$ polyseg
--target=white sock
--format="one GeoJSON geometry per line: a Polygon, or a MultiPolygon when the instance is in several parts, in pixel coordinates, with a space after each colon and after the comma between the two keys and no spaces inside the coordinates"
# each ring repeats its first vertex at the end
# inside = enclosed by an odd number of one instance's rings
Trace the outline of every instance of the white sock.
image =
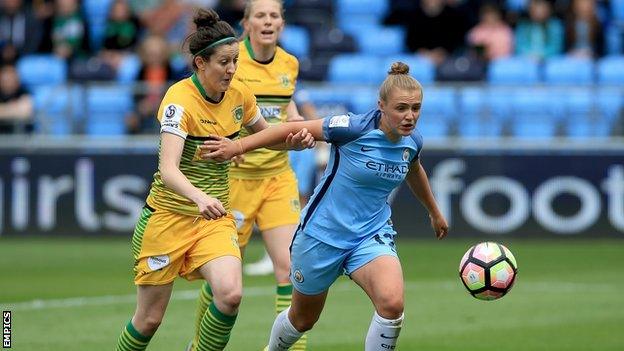
{"type": "Polygon", "coordinates": [[[365,346],[365,351],[381,351],[394,350],[397,342],[398,337],[402,327],[402,323],[404,316],[403,314],[397,319],[392,320],[383,318],[375,311],[374,315],[371,322],[366,339],[365,346]]]}
{"type": "Polygon", "coordinates": [[[269,342],[268,351],[280,351],[287,350],[296,342],[300,339],[303,334],[295,329],[288,317],[288,313],[291,307],[289,307],[277,315],[273,325],[269,342]]]}

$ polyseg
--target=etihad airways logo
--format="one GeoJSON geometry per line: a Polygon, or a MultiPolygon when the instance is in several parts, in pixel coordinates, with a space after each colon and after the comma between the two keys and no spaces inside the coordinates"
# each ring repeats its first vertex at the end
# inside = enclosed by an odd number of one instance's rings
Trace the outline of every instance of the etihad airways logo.
{"type": "Polygon", "coordinates": [[[375,171],[377,176],[381,178],[390,179],[394,179],[403,180],[409,169],[408,165],[402,164],[393,164],[378,162],[370,160],[365,163],[366,168],[370,170],[375,171]]]}

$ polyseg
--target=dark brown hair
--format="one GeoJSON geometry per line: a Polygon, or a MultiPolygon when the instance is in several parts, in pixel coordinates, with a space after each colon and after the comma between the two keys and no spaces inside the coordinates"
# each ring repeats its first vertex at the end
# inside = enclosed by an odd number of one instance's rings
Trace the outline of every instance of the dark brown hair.
{"type": "MultiPolygon", "coordinates": [[[[194,56],[199,56],[208,60],[218,46],[208,47],[215,43],[220,40],[231,37],[233,41],[224,41],[223,44],[228,44],[237,41],[235,31],[227,22],[220,20],[219,16],[213,9],[199,9],[192,20],[196,26],[197,30],[187,37],[189,53],[194,56]]],[[[193,60],[193,68],[197,68],[193,60]]]]}

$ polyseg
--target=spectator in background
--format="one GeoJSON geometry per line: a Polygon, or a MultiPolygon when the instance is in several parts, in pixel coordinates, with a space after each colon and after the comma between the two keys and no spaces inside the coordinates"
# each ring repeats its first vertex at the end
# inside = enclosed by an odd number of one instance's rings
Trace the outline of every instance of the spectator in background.
{"type": "Polygon", "coordinates": [[[589,58],[595,58],[604,55],[604,36],[601,23],[597,15],[595,0],[573,0],[565,21],[565,49],[567,54],[578,57],[589,58]]]}
{"type": "Polygon", "coordinates": [[[89,45],[87,24],[79,8],[78,0],[56,0],[55,5],[55,12],[52,19],[52,50],[54,54],[64,59],[68,59],[83,58],[89,55],[89,45]]]}
{"type": "Polygon", "coordinates": [[[167,42],[161,36],[151,35],[146,38],[141,44],[139,53],[142,61],[142,65],[137,78],[138,82],[142,83],[139,90],[135,94],[135,102],[136,110],[128,115],[126,119],[127,132],[130,134],[157,134],[160,127],[154,117],[157,114],[163,94],[168,86],[167,82],[173,80],[172,68],[170,67],[169,60],[170,53],[167,42]]]}
{"type": "Polygon", "coordinates": [[[243,29],[240,22],[244,15],[244,11],[246,6],[247,0],[220,0],[218,5],[217,10],[221,15],[222,20],[226,22],[232,26],[238,34],[243,33],[243,29]]]}
{"type": "Polygon", "coordinates": [[[33,127],[32,121],[33,115],[33,102],[30,96],[21,85],[18,73],[14,65],[5,65],[0,68],[0,134],[16,133],[31,132],[33,127]]]}
{"type": "Polygon", "coordinates": [[[537,60],[543,60],[563,53],[563,40],[564,36],[563,27],[559,19],[553,16],[551,5],[547,0],[531,0],[529,4],[529,13],[528,18],[521,20],[516,29],[515,36],[516,52],[518,55],[531,57],[537,60]]]}
{"type": "Polygon", "coordinates": [[[403,25],[407,28],[406,41],[406,45],[410,51],[424,55],[431,59],[437,66],[449,56],[461,48],[464,42],[464,34],[467,30],[465,19],[461,14],[445,4],[445,0],[421,0],[418,7],[413,11],[409,13],[404,12],[400,13],[396,13],[391,12],[384,22],[386,24],[398,24],[403,25]]]}
{"type": "Polygon", "coordinates": [[[468,32],[467,38],[468,44],[478,52],[482,58],[488,61],[511,55],[513,51],[513,32],[511,28],[503,19],[501,11],[496,5],[485,3],[480,10],[480,22],[468,32]]]}
{"type": "Polygon", "coordinates": [[[135,16],[126,0],[115,0],[111,5],[104,36],[104,42],[103,49],[101,53],[103,60],[112,67],[117,68],[122,60],[134,47],[137,42],[140,31],[140,25],[137,17],[135,16]]]}
{"type": "Polygon", "coordinates": [[[170,45],[170,49],[180,50],[180,45],[184,40],[186,36],[191,13],[191,7],[181,1],[173,0],[129,0],[129,4],[134,12],[138,17],[142,26],[147,30],[148,34],[160,36],[166,39],[170,45]]]}
{"type": "Polygon", "coordinates": [[[16,61],[19,56],[36,52],[40,46],[43,34],[43,29],[42,25],[35,15],[25,7],[22,0],[2,0],[0,7],[0,46],[1,54],[0,61],[3,63],[12,63],[16,61]]]}

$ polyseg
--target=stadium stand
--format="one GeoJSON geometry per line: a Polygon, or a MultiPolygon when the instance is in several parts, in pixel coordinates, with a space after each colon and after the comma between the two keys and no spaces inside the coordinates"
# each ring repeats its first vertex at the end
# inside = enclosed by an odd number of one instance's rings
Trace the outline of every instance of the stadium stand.
{"type": "MultiPolygon", "coordinates": [[[[280,41],[284,48],[300,59],[299,85],[310,90],[311,101],[317,105],[319,111],[345,111],[364,112],[375,106],[377,86],[384,78],[392,62],[403,61],[410,65],[410,71],[425,87],[424,102],[420,127],[425,135],[444,137],[503,137],[516,136],[521,138],[562,136],[576,138],[619,136],[623,134],[624,96],[624,56],[622,51],[624,36],[624,0],[597,3],[599,17],[602,22],[607,57],[584,57],[563,55],[541,61],[521,56],[510,56],[487,63],[487,73],[484,80],[476,82],[443,82],[436,75],[440,70],[439,62],[431,57],[408,51],[406,47],[406,27],[383,24],[391,9],[403,8],[406,16],[416,9],[403,1],[379,0],[292,0],[286,2],[287,25],[280,41]]],[[[62,136],[74,133],[90,135],[125,135],[124,115],[135,108],[132,92],[141,66],[136,49],[118,60],[111,82],[95,85],[90,81],[76,81],[71,73],[80,61],[64,60],[43,49],[41,53],[19,57],[17,67],[23,84],[35,96],[35,133],[62,136]]],[[[82,7],[88,26],[93,58],[97,56],[103,40],[105,24],[113,0],[84,0],[82,7]]],[[[523,0],[509,0],[501,2],[508,13],[518,14],[525,10],[528,2],[523,0]]],[[[188,71],[186,57],[178,54],[171,57],[171,65],[178,76],[188,71]]],[[[451,53],[451,57],[460,57],[472,49],[466,46],[462,52],[451,53]]],[[[470,9],[458,7],[459,13],[470,9]]],[[[142,32],[141,39],[150,33],[142,32]]]]}

